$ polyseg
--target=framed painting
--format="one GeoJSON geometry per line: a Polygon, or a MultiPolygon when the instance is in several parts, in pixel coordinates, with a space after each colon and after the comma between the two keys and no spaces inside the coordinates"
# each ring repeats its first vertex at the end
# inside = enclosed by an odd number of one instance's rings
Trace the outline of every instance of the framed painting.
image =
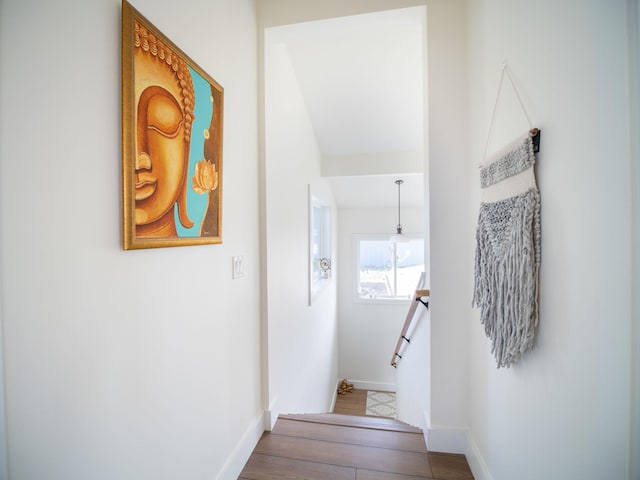
{"type": "Polygon", "coordinates": [[[122,9],[122,182],[123,246],[124,250],[222,243],[222,158],[223,88],[125,0],[122,9]]]}

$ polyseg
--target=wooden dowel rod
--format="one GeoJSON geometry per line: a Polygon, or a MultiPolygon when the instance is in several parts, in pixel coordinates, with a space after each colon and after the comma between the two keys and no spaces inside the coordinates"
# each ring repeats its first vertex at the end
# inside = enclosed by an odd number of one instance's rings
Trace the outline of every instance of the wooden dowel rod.
{"type": "Polygon", "coordinates": [[[391,361],[391,365],[395,367],[397,365],[397,361],[398,355],[402,346],[403,341],[406,340],[406,335],[412,323],[415,312],[417,308],[419,298],[426,297],[430,296],[430,290],[426,289],[416,290],[413,297],[409,307],[401,333],[396,345],[394,353],[391,361]]]}

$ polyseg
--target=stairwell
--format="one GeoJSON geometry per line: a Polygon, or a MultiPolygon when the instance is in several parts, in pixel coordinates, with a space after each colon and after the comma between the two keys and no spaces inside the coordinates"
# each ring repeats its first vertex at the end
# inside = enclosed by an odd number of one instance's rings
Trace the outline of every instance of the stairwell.
{"type": "Polygon", "coordinates": [[[317,480],[412,480],[423,479],[454,480],[472,480],[473,476],[463,455],[428,452],[425,446],[422,430],[393,419],[335,414],[302,414],[298,415],[280,415],[272,431],[264,433],[240,475],[239,480],[294,479],[317,480]]]}

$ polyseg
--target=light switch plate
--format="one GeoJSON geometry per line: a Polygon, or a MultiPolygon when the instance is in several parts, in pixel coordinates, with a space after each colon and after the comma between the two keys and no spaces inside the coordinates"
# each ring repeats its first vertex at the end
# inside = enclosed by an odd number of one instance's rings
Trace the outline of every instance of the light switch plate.
{"type": "Polygon", "coordinates": [[[244,275],[244,261],[242,256],[232,256],[232,279],[242,278],[244,275]]]}

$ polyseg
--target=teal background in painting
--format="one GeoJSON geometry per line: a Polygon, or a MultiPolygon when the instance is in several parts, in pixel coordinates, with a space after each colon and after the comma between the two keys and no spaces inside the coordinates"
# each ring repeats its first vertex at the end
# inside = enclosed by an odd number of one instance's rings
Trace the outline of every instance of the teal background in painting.
{"type": "Polygon", "coordinates": [[[194,223],[192,228],[184,228],[178,219],[177,204],[174,209],[177,233],[179,237],[199,237],[201,227],[208,203],[209,194],[197,194],[193,189],[193,179],[196,163],[204,159],[204,131],[209,129],[213,111],[213,104],[211,100],[211,88],[209,83],[193,69],[189,67],[194,86],[195,102],[194,114],[195,118],[192,124],[189,163],[187,177],[187,208],[188,216],[194,223]]]}

